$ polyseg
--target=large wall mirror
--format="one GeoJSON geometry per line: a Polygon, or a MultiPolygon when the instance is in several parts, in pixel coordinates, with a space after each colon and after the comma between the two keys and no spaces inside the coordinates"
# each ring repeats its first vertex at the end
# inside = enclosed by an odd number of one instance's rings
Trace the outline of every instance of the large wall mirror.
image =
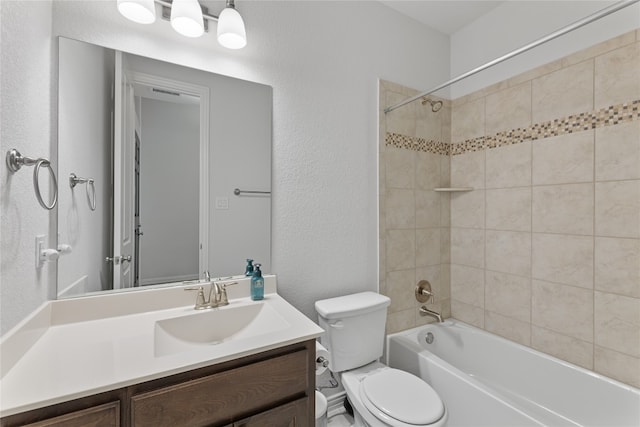
{"type": "Polygon", "coordinates": [[[263,265],[263,271],[271,271],[271,171],[272,87],[151,59],[60,37],[59,42],[58,171],[60,185],[58,211],[58,244],[65,253],[58,259],[58,298],[82,295],[87,293],[173,284],[201,278],[206,270],[215,278],[243,274],[246,259],[251,258],[263,265]]]}

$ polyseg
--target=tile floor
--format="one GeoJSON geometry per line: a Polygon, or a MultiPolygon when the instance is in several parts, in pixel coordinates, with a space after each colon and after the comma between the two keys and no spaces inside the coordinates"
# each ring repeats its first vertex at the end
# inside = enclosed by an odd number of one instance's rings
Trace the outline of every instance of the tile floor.
{"type": "Polygon", "coordinates": [[[328,420],[327,427],[351,427],[353,424],[353,418],[346,413],[339,413],[331,416],[328,420]]]}

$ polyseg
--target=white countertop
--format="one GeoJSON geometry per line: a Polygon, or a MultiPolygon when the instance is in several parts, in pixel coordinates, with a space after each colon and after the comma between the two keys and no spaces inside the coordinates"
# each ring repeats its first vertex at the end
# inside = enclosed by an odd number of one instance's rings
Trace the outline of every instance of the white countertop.
{"type": "MultiPolygon", "coordinates": [[[[265,276],[266,295],[262,303],[269,306],[286,322],[287,326],[262,334],[232,340],[216,345],[198,345],[191,350],[160,356],[155,355],[154,332],[156,321],[196,313],[193,308],[194,294],[184,292],[181,287],[113,294],[48,302],[28,319],[4,337],[0,345],[3,375],[0,381],[0,416],[6,416],[194,369],[215,364],[318,337],[323,330],[275,293],[275,276],[265,276]],[[136,311],[135,302],[144,301],[146,306],[136,311]],[[186,298],[183,294],[188,294],[189,306],[184,306],[186,298]],[[165,307],[172,303],[178,307],[165,307]]],[[[229,288],[230,305],[212,310],[222,310],[255,304],[248,296],[248,280],[242,279],[238,285],[229,288]]]]}

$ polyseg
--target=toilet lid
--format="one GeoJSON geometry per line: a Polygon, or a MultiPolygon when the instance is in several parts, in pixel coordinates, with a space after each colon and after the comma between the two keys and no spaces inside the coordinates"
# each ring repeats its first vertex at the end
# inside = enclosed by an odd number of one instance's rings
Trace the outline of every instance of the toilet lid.
{"type": "Polygon", "coordinates": [[[444,416],[444,406],[438,394],[423,380],[409,373],[392,368],[388,368],[369,375],[361,382],[361,389],[367,400],[382,414],[372,411],[377,417],[384,420],[388,417],[408,424],[421,425],[427,425],[435,423],[444,416]]]}

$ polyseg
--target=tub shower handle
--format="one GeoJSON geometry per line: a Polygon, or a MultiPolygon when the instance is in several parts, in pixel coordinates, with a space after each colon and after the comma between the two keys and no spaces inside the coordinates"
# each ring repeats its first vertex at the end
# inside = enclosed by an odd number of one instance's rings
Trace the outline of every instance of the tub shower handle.
{"type": "Polygon", "coordinates": [[[421,295],[425,295],[429,297],[432,297],[433,295],[433,293],[425,289],[418,290],[421,295]]]}
{"type": "Polygon", "coordinates": [[[421,303],[427,303],[431,300],[433,300],[433,294],[431,284],[426,280],[420,280],[416,286],[415,291],[415,296],[417,301],[421,303]]]}

